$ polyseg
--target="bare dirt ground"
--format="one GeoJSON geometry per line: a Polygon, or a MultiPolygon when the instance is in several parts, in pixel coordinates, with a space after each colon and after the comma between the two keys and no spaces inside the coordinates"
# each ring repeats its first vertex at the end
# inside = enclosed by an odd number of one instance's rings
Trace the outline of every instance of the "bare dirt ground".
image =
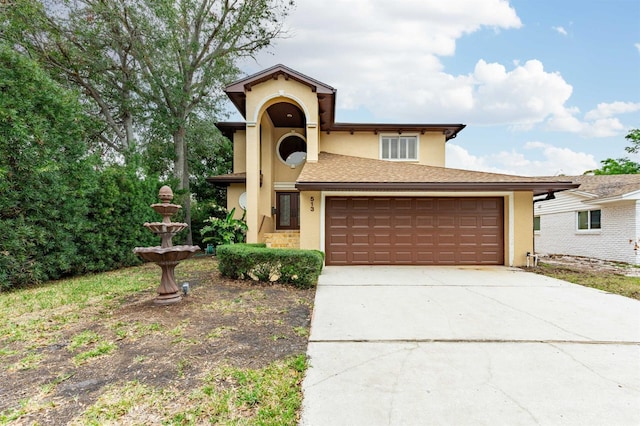
{"type": "MultiPolygon", "coordinates": [[[[142,292],[131,297],[112,311],[88,307],[81,312],[82,318],[63,330],[55,340],[37,348],[39,362],[32,368],[3,370],[0,385],[0,412],[20,405],[21,401],[36,401],[41,408],[11,424],[64,425],[92,405],[108,385],[133,381],[156,387],[170,386],[178,392],[191,390],[212,366],[223,364],[235,367],[261,368],[274,361],[306,351],[308,330],[315,289],[303,290],[277,285],[264,285],[251,282],[223,279],[213,265],[205,272],[199,271],[191,276],[176,276],[178,282],[190,281],[191,292],[179,303],[167,306],[153,304],[154,292],[142,292]],[[94,358],[79,365],[73,358],[77,352],[69,350],[72,338],[85,331],[91,331],[117,345],[117,350],[108,355],[94,358]],[[53,391],[42,391],[53,384],[53,391]]],[[[19,362],[26,348],[6,346],[18,354],[2,358],[5,366],[19,362]]],[[[212,262],[210,257],[202,257],[192,262],[212,262]]],[[[158,268],[152,264],[143,267],[158,268]]]]}
{"type": "Polygon", "coordinates": [[[640,268],[628,264],[585,257],[564,255],[548,255],[539,257],[539,261],[551,265],[568,267],[587,272],[600,273],[608,273],[636,277],[640,277],[640,268]]]}

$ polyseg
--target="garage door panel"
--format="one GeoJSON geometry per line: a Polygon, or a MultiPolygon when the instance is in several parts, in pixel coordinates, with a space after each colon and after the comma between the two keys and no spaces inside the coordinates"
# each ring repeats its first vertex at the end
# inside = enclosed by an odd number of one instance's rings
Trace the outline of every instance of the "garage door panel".
{"type": "Polygon", "coordinates": [[[483,227],[487,228],[494,227],[492,228],[497,228],[502,226],[502,222],[501,218],[497,217],[487,216],[486,216],[478,218],[480,219],[480,225],[483,227]]]}
{"type": "Polygon", "coordinates": [[[351,257],[352,262],[365,264],[369,263],[369,251],[367,251],[355,250],[350,253],[351,254],[350,259],[351,257]]]}
{"type": "Polygon", "coordinates": [[[483,246],[501,246],[503,242],[501,236],[500,236],[496,234],[482,234],[480,240],[480,245],[483,246]]]}
{"type": "Polygon", "coordinates": [[[392,263],[392,257],[390,252],[388,251],[373,251],[372,254],[372,259],[373,263],[382,264],[388,264],[392,263]]]}
{"type": "Polygon", "coordinates": [[[413,251],[397,251],[395,254],[394,264],[405,264],[409,265],[415,263],[414,259],[414,255],[413,251]]]}
{"type": "Polygon", "coordinates": [[[371,209],[379,211],[387,211],[387,212],[391,211],[394,207],[392,203],[390,202],[390,198],[385,197],[383,198],[369,199],[371,200],[368,209],[371,209]]]}
{"type": "Polygon", "coordinates": [[[392,199],[392,202],[389,203],[393,208],[396,212],[400,212],[404,210],[414,210],[415,208],[415,204],[413,199],[405,198],[401,198],[399,199],[392,199]]]}
{"type": "Polygon", "coordinates": [[[415,244],[414,237],[412,234],[408,233],[403,233],[401,234],[399,233],[395,235],[395,245],[398,246],[408,245],[411,246],[415,244]]]}
{"type": "Polygon", "coordinates": [[[505,201],[501,198],[482,198],[480,204],[482,209],[487,211],[490,210],[498,211],[502,211],[502,207],[505,201]]]}
{"type": "Polygon", "coordinates": [[[432,233],[421,233],[415,235],[415,245],[419,247],[431,247],[435,245],[436,243],[436,238],[434,234],[432,233]]]}
{"type": "Polygon", "coordinates": [[[378,246],[391,247],[393,244],[393,239],[391,234],[385,234],[377,233],[372,236],[372,243],[374,246],[378,246]]]}
{"type": "Polygon", "coordinates": [[[348,243],[348,236],[345,234],[332,234],[328,240],[332,246],[336,247],[341,246],[342,246],[346,247],[348,243]]]}
{"type": "Polygon", "coordinates": [[[327,258],[326,256],[327,263],[334,264],[345,264],[345,265],[349,263],[347,260],[347,252],[336,249],[328,253],[327,258]]]}
{"type": "Polygon", "coordinates": [[[362,198],[363,199],[357,198],[348,198],[347,203],[345,208],[348,210],[370,210],[371,206],[369,200],[370,199],[362,198]]]}
{"type": "Polygon", "coordinates": [[[459,204],[459,210],[464,212],[471,211],[477,211],[478,209],[478,200],[476,199],[460,199],[459,204]]]}
{"type": "Polygon", "coordinates": [[[328,264],[413,264],[432,265],[479,264],[504,264],[503,221],[503,198],[470,198],[350,197],[328,197],[326,211],[326,231],[325,242],[328,264]]]}
{"type": "Polygon", "coordinates": [[[437,210],[441,212],[453,211],[457,211],[458,209],[458,199],[454,198],[438,198],[437,201],[436,206],[437,204],[437,210]]]}
{"type": "Polygon", "coordinates": [[[456,252],[452,251],[440,251],[437,255],[436,264],[447,264],[451,265],[460,263],[458,261],[456,252]]]}
{"type": "Polygon", "coordinates": [[[417,251],[416,254],[415,258],[415,262],[416,264],[427,265],[431,265],[436,264],[435,261],[435,255],[434,251],[417,251]]]}
{"type": "Polygon", "coordinates": [[[393,223],[393,228],[397,230],[404,229],[413,229],[414,227],[415,217],[408,215],[396,215],[392,217],[393,223]]]}
{"type": "Polygon", "coordinates": [[[349,226],[353,229],[357,229],[360,228],[364,229],[368,229],[370,225],[370,217],[368,216],[359,216],[361,215],[355,216],[354,214],[347,222],[349,226]]]}
{"type": "Polygon", "coordinates": [[[433,211],[436,209],[437,205],[436,200],[432,198],[418,198],[416,199],[415,200],[415,205],[417,210],[423,212],[428,212],[433,211]]]}
{"type": "Polygon", "coordinates": [[[361,245],[365,246],[369,245],[370,241],[370,235],[366,233],[356,233],[352,234],[349,242],[354,246],[361,245]]]}
{"type": "Polygon", "coordinates": [[[459,227],[462,228],[473,228],[473,229],[477,228],[480,224],[479,222],[481,221],[479,217],[475,216],[461,216],[459,219],[459,227]]]}
{"type": "Polygon", "coordinates": [[[335,197],[333,198],[332,199],[332,209],[336,212],[349,210],[348,207],[348,198],[335,197]]]}
{"type": "Polygon", "coordinates": [[[387,229],[391,229],[392,227],[392,218],[389,216],[375,216],[373,217],[372,226],[375,228],[387,229]]]}
{"type": "Polygon", "coordinates": [[[427,228],[427,229],[436,227],[436,220],[435,216],[429,216],[419,215],[415,217],[415,228],[419,229],[423,228],[427,228]]]}
{"type": "Polygon", "coordinates": [[[446,216],[442,215],[444,216],[439,216],[436,221],[438,229],[439,228],[455,228],[456,226],[456,218],[452,216],[446,216]]]}

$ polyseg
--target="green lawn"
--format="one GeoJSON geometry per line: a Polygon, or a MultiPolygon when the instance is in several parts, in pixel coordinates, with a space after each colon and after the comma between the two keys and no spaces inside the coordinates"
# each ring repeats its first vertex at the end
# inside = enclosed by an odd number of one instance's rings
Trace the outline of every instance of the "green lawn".
{"type": "MultiPolygon", "coordinates": [[[[152,302],[161,272],[154,264],[105,273],[51,282],[36,287],[0,293],[0,373],[3,377],[1,386],[15,399],[0,401],[0,424],[49,424],[53,418],[55,424],[101,425],[106,424],[149,424],[296,425],[302,400],[301,383],[308,363],[303,349],[292,355],[265,355],[266,349],[288,344],[297,338],[306,346],[307,327],[289,325],[290,332],[278,331],[279,340],[267,337],[251,340],[258,347],[248,348],[242,336],[264,335],[264,326],[271,330],[282,327],[289,308],[281,305],[283,294],[291,299],[290,310],[308,309],[314,290],[278,289],[261,286],[249,289],[247,283],[220,282],[220,277],[211,270],[217,265],[209,258],[183,262],[179,267],[180,277],[198,277],[198,287],[182,302],[170,308],[154,306],[152,302]],[[92,396],[81,392],[71,396],[61,388],[71,384],[87,382],[86,378],[105,369],[122,369],[123,374],[105,383],[92,396]],[[145,381],[136,377],[154,377],[163,373],[168,375],[165,381],[145,381]],[[226,318],[235,323],[221,326],[219,321],[226,318]],[[167,353],[155,348],[161,340],[167,353]],[[227,358],[226,352],[242,355],[227,358]],[[157,367],[162,361],[168,365],[164,369],[157,367]],[[247,319],[238,322],[232,314],[247,319]],[[147,311],[137,311],[142,305],[147,311]],[[235,309],[222,309],[228,305],[235,309]]],[[[287,353],[277,348],[272,353],[287,353]]]]}
{"type": "Polygon", "coordinates": [[[602,271],[595,271],[583,269],[573,266],[563,266],[552,264],[540,263],[538,268],[528,269],[532,272],[564,280],[573,283],[594,288],[632,298],[640,300],[640,277],[634,277],[602,271]]]}

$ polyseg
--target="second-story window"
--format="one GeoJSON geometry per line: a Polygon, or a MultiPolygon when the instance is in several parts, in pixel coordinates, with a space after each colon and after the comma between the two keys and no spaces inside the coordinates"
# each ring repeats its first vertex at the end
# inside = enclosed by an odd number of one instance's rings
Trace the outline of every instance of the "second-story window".
{"type": "Polygon", "coordinates": [[[381,143],[380,150],[380,158],[387,160],[412,161],[418,161],[418,140],[417,136],[404,136],[400,135],[398,136],[381,136],[380,143],[381,143]]]}

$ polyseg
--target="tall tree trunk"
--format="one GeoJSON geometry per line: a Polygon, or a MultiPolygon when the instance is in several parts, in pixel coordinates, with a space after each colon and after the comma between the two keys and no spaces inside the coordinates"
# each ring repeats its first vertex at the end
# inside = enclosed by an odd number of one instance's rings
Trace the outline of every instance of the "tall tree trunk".
{"type": "Polygon", "coordinates": [[[126,155],[130,155],[136,151],[136,145],[134,133],[134,128],[133,130],[134,124],[133,117],[130,111],[125,111],[123,119],[123,125],[124,127],[126,140],[124,146],[126,150],[126,155]]]}
{"type": "Polygon", "coordinates": [[[191,197],[189,179],[187,148],[187,143],[185,138],[186,128],[185,124],[181,124],[173,135],[175,150],[174,175],[179,181],[179,185],[178,189],[184,191],[184,198],[182,202],[185,216],[185,221],[188,225],[187,245],[192,245],[193,241],[191,225],[191,197]]]}

